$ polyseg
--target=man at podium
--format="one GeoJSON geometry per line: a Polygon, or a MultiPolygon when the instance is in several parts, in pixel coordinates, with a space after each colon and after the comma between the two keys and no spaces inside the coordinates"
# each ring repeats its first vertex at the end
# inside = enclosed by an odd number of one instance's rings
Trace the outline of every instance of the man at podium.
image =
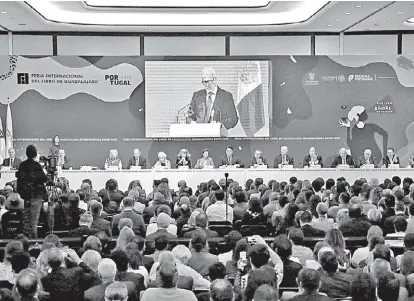
{"type": "Polygon", "coordinates": [[[225,128],[228,129],[235,127],[238,121],[238,117],[232,94],[218,87],[216,83],[216,74],[214,69],[210,67],[207,67],[202,70],[202,84],[204,85],[204,89],[194,92],[186,117],[186,122],[189,123],[193,122],[200,123],[208,123],[217,122],[222,123],[225,128]]]}

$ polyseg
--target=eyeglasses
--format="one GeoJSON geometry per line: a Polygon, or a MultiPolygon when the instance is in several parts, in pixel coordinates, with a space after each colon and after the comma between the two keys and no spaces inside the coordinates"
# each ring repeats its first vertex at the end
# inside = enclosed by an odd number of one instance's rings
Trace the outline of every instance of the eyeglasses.
{"type": "Polygon", "coordinates": [[[202,83],[203,85],[212,84],[215,79],[210,79],[212,80],[202,80],[202,83]]]}

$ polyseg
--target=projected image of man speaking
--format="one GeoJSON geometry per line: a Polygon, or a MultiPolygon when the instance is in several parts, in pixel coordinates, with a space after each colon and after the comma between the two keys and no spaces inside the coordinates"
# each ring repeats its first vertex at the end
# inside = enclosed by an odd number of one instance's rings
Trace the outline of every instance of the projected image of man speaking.
{"type": "Polygon", "coordinates": [[[186,122],[189,123],[193,122],[200,123],[208,123],[217,122],[222,123],[227,130],[235,127],[238,121],[238,117],[232,93],[219,88],[216,82],[216,73],[214,69],[210,67],[207,67],[202,70],[202,82],[204,89],[194,92],[187,114],[186,122]]]}

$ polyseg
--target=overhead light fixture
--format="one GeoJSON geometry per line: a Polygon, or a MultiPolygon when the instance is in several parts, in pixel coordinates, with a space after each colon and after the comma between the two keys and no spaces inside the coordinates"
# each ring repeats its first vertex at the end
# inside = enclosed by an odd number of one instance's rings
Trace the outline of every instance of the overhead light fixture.
{"type": "Polygon", "coordinates": [[[212,0],[205,2],[206,1],[183,0],[173,0],[175,1],[167,0],[104,0],[106,1],[98,0],[89,0],[84,2],[89,6],[100,7],[135,7],[139,8],[146,7],[172,7],[176,8],[189,7],[209,7],[207,8],[216,7],[263,7],[268,6],[271,1],[265,0],[240,0],[236,1],[232,0],[212,0]]]}
{"type": "Polygon", "coordinates": [[[264,32],[265,32],[269,31],[266,29],[261,30],[264,32]]]}
{"type": "Polygon", "coordinates": [[[388,20],[392,20],[392,18],[390,17],[388,17],[388,20]]]}
{"type": "Polygon", "coordinates": [[[398,11],[398,14],[404,14],[404,12],[402,11],[398,11]]]}
{"type": "Polygon", "coordinates": [[[332,27],[332,25],[330,24],[328,24],[327,27],[332,27]]]}
{"type": "Polygon", "coordinates": [[[364,6],[360,5],[357,5],[354,7],[358,8],[362,8],[364,6]]]}
{"type": "Polygon", "coordinates": [[[340,18],[336,18],[335,21],[341,21],[341,19],[340,18]]]}
{"type": "Polygon", "coordinates": [[[7,12],[5,11],[1,11],[0,13],[3,14],[7,14],[7,12]]]}
{"type": "Polygon", "coordinates": [[[345,15],[351,15],[353,13],[349,12],[345,12],[345,15]]]}
{"type": "MultiPolygon", "coordinates": [[[[300,4],[293,6],[288,10],[274,10],[270,11],[256,10],[249,11],[247,15],[234,10],[220,11],[212,11],[207,14],[200,10],[184,11],[180,10],[166,11],[161,9],[143,10],[109,10],[87,9],[80,11],[75,11],[67,9],[57,1],[50,1],[29,0],[22,2],[31,8],[47,21],[71,24],[115,26],[247,26],[259,26],[289,24],[295,24],[306,21],[314,17],[330,2],[326,0],[298,1],[300,4]]],[[[201,1],[187,0],[186,3],[202,2],[201,1]]],[[[150,0],[145,1],[153,3],[161,1],[150,0]]],[[[172,1],[164,1],[164,4],[173,2],[172,1]]],[[[223,0],[213,0],[220,3],[223,0]]],[[[121,1],[109,0],[118,3],[121,1]]],[[[133,2],[142,2],[137,0],[133,2]]]]}

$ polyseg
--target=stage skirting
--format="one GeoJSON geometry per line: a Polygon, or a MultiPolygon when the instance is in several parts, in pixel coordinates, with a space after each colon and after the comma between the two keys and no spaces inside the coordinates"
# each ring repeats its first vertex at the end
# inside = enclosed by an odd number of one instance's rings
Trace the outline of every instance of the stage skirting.
{"type": "MultiPolygon", "coordinates": [[[[279,182],[284,181],[288,181],[290,177],[294,176],[301,180],[307,179],[311,181],[318,177],[326,179],[331,178],[335,180],[340,177],[345,177],[348,182],[353,183],[356,179],[365,178],[368,180],[371,178],[378,178],[381,183],[386,178],[390,179],[394,176],[398,176],[402,179],[406,177],[414,177],[414,169],[336,169],[326,168],[322,169],[291,169],[287,170],[275,169],[258,170],[256,169],[222,169],[200,170],[148,170],[132,171],[128,170],[116,171],[105,171],[101,170],[95,171],[65,170],[61,171],[59,176],[67,178],[70,183],[70,187],[75,190],[79,188],[83,179],[91,179],[94,189],[98,190],[104,187],[107,180],[112,178],[118,181],[119,189],[125,191],[131,181],[136,180],[140,181],[144,189],[148,192],[152,190],[153,179],[169,178],[170,187],[176,189],[177,185],[180,180],[185,180],[189,186],[194,189],[202,182],[206,182],[211,179],[218,181],[225,177],[225,173],[229,173],[229,179],[232,179],[244,185],[247,179],[263,178],[265,183],[273,179],[279,182]]],[[[2,189],[7,182],[15,180],[15,171],[1,171],[0,186],[2,189]]]]}

